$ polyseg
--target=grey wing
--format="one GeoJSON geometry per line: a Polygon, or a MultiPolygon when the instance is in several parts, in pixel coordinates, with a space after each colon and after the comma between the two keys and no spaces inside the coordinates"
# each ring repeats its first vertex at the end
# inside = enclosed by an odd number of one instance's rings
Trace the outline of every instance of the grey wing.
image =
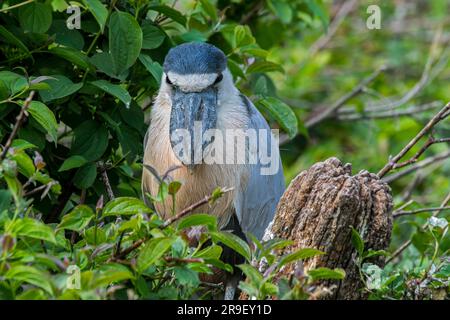
{"type": "Polygon", "coordinates": [[[250,117],[250,127],[256,129],[265,129],[267,134],[268,150],[260,150],[261,144],[258,140],[258,160],[256,164],[249,164],[249,175],[248,182],[238,194],[234,203],[236,211],[242,230],[246,233],[250,233],[259,239],[263,237],[265,230],[274,217],[276,207],[285,189],[284,177],[278,145],[272,145],[270,137],[271,133],[269,125],[261,114],[247,97],[242,96],[250,117]],[[271,159],[272,162],[261,161],[260,151],[265,152],[268,157],[266,160],[271,159]]]}

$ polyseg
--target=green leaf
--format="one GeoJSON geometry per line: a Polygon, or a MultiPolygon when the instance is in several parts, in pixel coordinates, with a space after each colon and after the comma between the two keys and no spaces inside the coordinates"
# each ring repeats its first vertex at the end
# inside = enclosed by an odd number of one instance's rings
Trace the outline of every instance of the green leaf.
{"type": "Polygon", "coordinates": [[[269,6],[270,8],[284,24],[287,24],[291,23],[293,17],[293,13],[292,9],[289,4],[289,3],[281,1],[269,1],[269,6]]]}
{"type": "Polygon", "coordinates": [[[87,163],[87,161],[84,157],[76,155],[74,155],[65,160],[59,169],[58,172],[66,171],[74,168],[78,168],[82,166],[87,163]]]}
{"type": "Polygon", "coordinates": [[[251,284],[258,288],[260,287],[262,280],[263,282],[263,277],[256,268],[249,264],[241,264],[237,266],[237,267],[241,269],[246,276],[251,282],[251,284]]]}
{"type": "Polygon", "coordinates": [[[127,108],[129,108],[131,103],[131,97],[126,89],[125,89],[119,85],[112,84],[109,82],[105,80],[97,80],[90,83],[93,85],[110,94],[114,96],[124,103],[127,108]]]}
{"type": "Polygon", "coordinates": [[[196,258],[211,259],[219,259],[221,255],[223,250],[221,246],[213,244],[213,245],[207,247],[199,251],[192,256],[196,258]]]}
{"type": "Polygon", "coordinates": [[[21,218],[23,219],[14,220],[8,227],[11,233],[18,237],[22,236],[51,242],[56,244],[56,239],[53,230],[42,222],[38,220],[29,218],[21,218]]]}
{"type": "Polygon", "coordinates": [[[166,36],[164,32],[158,27],[154,25],[147,21],[144,21],[142,28],[143,36],[142,49],[155,49],[161,46],[166,36]]]}
{"type": "Polygon", "coordinates": [[[22,6],[18,9],[18,18],[21,26],[26,32],[39,33],[44,33],[50,28],[52,21],[52,9],[50,5],[34,2],[29,4],[22,6]]]}
{"type": "Polygon", "coordinates": [[[0,83],[2,83],[7,90],[8,91],[7,95],[10,96],[14,95],[17,93],[24,91],[28,86],[28,82],[26,78],[18,74],[8,71],[0,71],[0,83]]]}
{"type": "Polygon", "coordinates": [[[283,102],[273,97],[267,97],[260,100],[256,103],[265,109],[280,125],[288,134],[291,139],[297,134],[298,128],[298,122],[297,118],[295,114],[289,106],[283,102]]]}
{"type": "Polygon", "coordinates": [[[364,242],[357,230],[352,227],[351,228],[351,240],[353,245],[357,251],[360,256],[362,256],[364,252],[364,242]]]}
{"type": "Polygon", "coordinates": [[[227,232],[210,232],[212,239],[216,242],[220,242],[232,249],[241,255],[248,261],[250,261],[251,256],[251,252],[249,247],[247,243],[243,240],[237,236],[231,233],[227,232]]]}
{"type": "Polygon", "coordinates": [[[74,93],[80,89],[83,85],[83,83],[78,83],[74,84],[70,79],[64,76],[60,75],[53,75],[51,79],[45,80],[45,82],[49,84],[51,88],[50,90],[43,90],[39,92],[41,97],[44,102],[48,102],[53,100],[62,98],[70,95],[74,93]]]}
{"type": "Polygon", "coordinates": [[[155,5],[149,7],[149,10],[152,10],[160,13],[171,19],[176,22],[184,26],[186,25],[187,21],[186,17],[183,14],[176,10],[168,6],[164,5],[155,5]]]}
{"type": "Polygon", "coordinates": [[[4,27],[0,25],[0,35],[2,36],[2,40],[13,45],[14,45],[19,48],[26,52],[29,52],[28,48],[25,45],[22,41],[18,39],[15,35],[10,32],[4,27]]]}
{"type": "Polygon", "coordinates": [[[174,268],[174,275],[175,277],[178,281],[180,285],[190,286],[194,287],[198,285],[200,281],[198,275],[198,273],[184,266],[178,266],[174,268]]]}
{"type": "Polygon", "coordinates": [[[170,248],[177,238],[161,237],[159,238],[154,238],[146,242],[143,248],[139,254],[137,260],[137,268],[140,273],[144,271],[149,267],[157,262],[170,248]]]}
{"type": "Polygon", "coordinates": [[[148,213],[152,211],[139,199],[131,197],[119,197],[107,203],[103,211],[103,216],[120,215],[132,215],[140,213],[148,213]]]}
{"type": "Polygon", "coordinates": [[[89,206],[85,205],[78,205],[69,213],[63,216],[61,222],[58,226],[58,229],[64,229],[71,230],[79,232],[86,228],[95,215],[93,211],[89,206]]]}
{"type": "Polygon", "coordinates": [[[88,120],[83,123],[74,130],[74,134],[75,138],[71,148],[71,154],[83,156],[87,161],[95,161],[99,159],[103,154],[108,146],[108,131],[105,126],[100,124],[93,120],[88,120]]]}
{"type": "Polygon", "coordinates": [[[11,192],[8,190],[0,190],[0,214],[5,210],[9,209],[11,204],[12,196],[11,192]]]}
{"type": "Polygon", "coordinates": [[[128,13],[117,11],[111,15],[109,23],[109,46],[115,74],[119,75],[134,64],[139,55],[142,45],[142,41],[143,37],[141,28],[133,16],[128,13]]]}
{"type": "Polygon", "coordinates": [[[108,11],[104,4],[99,0],[83,0],[84,3],[88,9],[92,14],[95,18],[99,25],[102,33],[103,33],[107,20],[108,15],[108,11]]]}
{"type": "Polygon", "coordinates": [[[83,69],[87,69],[90,67],[89,63],[88,58],[82,51],[78,50],[68,47],[54,47],[49,50],[49,52],[66,60],[83,69]]]}
{"type": "Polygon", "coordinates": [[[208,229],[212,231],[216,229],[217,223],[217,218],[214,216],[207,214],[192,214],[180,220],[177,226],[178,230],[181,230],[190,227],[200,225],[205,225],[209,228],[208,229]]]}
{"type": "Polygon", "coordinates": [[[159,85],[161,81],[163,70],[161,66],[158,62],[153,61],[148,55],[144,54],[140,54],[139,56],[139,60],[152,75],[159,85]]]}
{"type": "Polygon", "coordinates": [[[283,68],[279,65],[279,64],[268,61],[260,60],[262,61],[257,61],[251,64],[247,69],[247,73],[264,73],[277,71],[278,72],[284,72],[283,68]]]}
{"type": "Polygon", "coordinates": [[[50,136],[54,142],[57,142],[57,133],[58,125],[55,117],[52,111],[44,104],[38,101],[32,101],[29,106],[28,111],[33,118],[42,126],[50,136]]]}
{"type": "Polygon", "coordinates": [[[281,267],[291,262],[302,260],[313,257],[315,256],[324,254],[325,253],[321,251],[313,248],[303,248],[291,253],[286,255],[281,259],[279,263],[279,267],[281,267]]]}
{"type": "Polygon", "coordinates": [[[218,18],[216,8],[209,0],[200,0],[202,8],[206,14],[210,17],[212,21],[217,21],[218,18]]]}
{"type": "Polygon", "coordinates": [[[126,266],[116,263],[109,263],[111,264],[102,265],[99,269],[99,275],[96,276],[95,281],[95,287],[104,287],[112,284],[113,283],[117,283],[125,280],[134,279],[134,275],[126,266]]]}
{"type": "Polygon", "coordinates": [[[114,65],[113,67],[112,57],[110,53],[103,52],[101,53],[97,53],[89,59],[92,64],[100,71],[113,78],[114,78],[118,79],[122,81],[125,80],[128,75],[128,70],[126,70],[122,73],[118,75],[115,74],[114,65]]]}
{"type": "Polygon", "coordinates": [[[33,161],[28,155],[28,154],[23,151],[18,151],[16,150],[13,155],[12,158],[17,164],[20,173],[29,178],[35,173],[35,167],[33,161]]]}
{"type": "Polygon", "coordinates": [[[76,186],[80,189],[86,189],[92,186],[97,176],[97,169],[95,163],[91,162],[79,168],[76,173],[73,181],[75,186],[76,186]]]}
{"type": "Polygon", "coordinates": [[[330,269],[325,267],[320,267],[322,268],[313,269],[308,271],[308,275],[312,278],[313,281],[320,280],[325,280],[329,279],[336,280],[340,280],[344,279],[346,275],[344,270],[339,268],[334,269],[330,269]]]}
{"type": "Polygon", "coordinates": [[[29,149],[33,149],[37,148],[37,146],[25,140],[21,139],[16,139],[12,142],[11,147],[16,151],[21,151],[29,149]]]}
{"type": "Polygon", "coordinates": [[[6,273],[5,276],[6,279],[17,281],[20,282],[25,282],[32,285],[39,287],[43,289],[50,294],[53,294],[52,286],[46,275],[37,269],[30,266],[19,265],[11,267],[6,273]]]}

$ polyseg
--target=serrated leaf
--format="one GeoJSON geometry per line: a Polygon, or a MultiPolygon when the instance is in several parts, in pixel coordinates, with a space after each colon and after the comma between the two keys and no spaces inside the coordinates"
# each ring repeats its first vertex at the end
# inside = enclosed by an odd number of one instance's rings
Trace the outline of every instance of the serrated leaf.
{"type": "Polygon", "coordinates": [[[15,220],[9,225],[9,229],[11,233],[18,237],[22,236],[51,242],[56,244],[56,239],[53,230],[42,222],[35,219],[29,218],[24,218],[15,220]]]}
{"type": "Polygon", "coordinates": [[[54,142],[57,142],[57,133],[58,125],[55,117],[52,111],[44,104],[38,101],[32,101],[29,106],[28,111],[33,118],[42,126],[50,136],[54,142]]]}
{"type": "Polygon", "coordinates": [[[274,97],[268,97],[258,101],[257,104],[263,107],[279,124],[288,134],[290,138],[294,138],[298,131],[298,121],[296,115],[288,105],[274,97]]]}
{"type": "Polygon", "coordinates": [[[140,213],[148,213],[152,211],[139,199],[131,197],[119,197],[107,203],[103,210],[103,216],[120,215],[132,215],[140,213]]]}
{"type": "Polygon", "coordinates": [[[131,103],[131,97],[126,89],[125,89],[119,85],[112,84],[109,82],[105,80],[97,80],[90,83],[93,85],[114,96],[124,103],[128,109],[131,103]]]}
{"type": "Polygon", "coordinates": [[[32,266],[17,265],[12,267],[6,272],[5,277],[6,279],[21,282],[25,282],[32,285],[39,287],[43,289],[50,294],[53,294],[52,286],[46,275],[32,266]]]}
{"type": "Polygon", "coordinates": [[[279,263],[279,267],[281,267],[291,262],[302,260],[313,257],[318,255],[322,255],[325,253],[321,251],[313,248],[303,248],[291,253],[286,255],[281,259],[279,263]]]}
{"type": "Polygon", "coordinates": [[[217,218],[214,216],[206,214],[194,214],[186,217],[179,221],[178,225],[177,226],[178,230],[181,230],[189,227],[201,225],[206,225],[210,231],[215,230],[217,223],[217,218]]]}
{"type": "Polygon", "coordinates": [[[325,267],[319,267],[321,268],[313,269],[308,271],[308,275],[312,278],[313,281],[320,280],[329,280],[327,279],[336,280],[340,280],[344,279],[346,274],[344,270],[339,268],[334,269],[330,269],[325,267]]]}
{"type": "Polygon", "coordinates": [[[63,216],[62,220],[58,226],[58,229],[64,229],[71,230],[79,232],[86,228],[90,222],[94,217],[94,212],[89,206],[85,205],[78,205],[69,213],[63,216]]]}
{"type": "Polygon", "coordinates": [[[247,68],[247,73],[262,73],[273,72],[275,71],[283,73],[284,71],[282,67],[278,64],[273,62],[261,60],[253,63],[247,68]]]}
{"type": "Polygon", "coordinates": [[[212,239],[216,242],[220,242],[232,249],[241,255],[248,261],[250,261],[251,256],[251,252],[249,247],[247,243],[243,240],[237,236],[231,233],[227,232],[210,232],[212,239]]]}
{"type": "Polygon", "coordinates": [[[139,254],[137,260],[137,270],[141,273],[160,259],[170,248],[177,238],[161,237],[159,238],[154,238],[146,242],[143,248],[139,254]]]}

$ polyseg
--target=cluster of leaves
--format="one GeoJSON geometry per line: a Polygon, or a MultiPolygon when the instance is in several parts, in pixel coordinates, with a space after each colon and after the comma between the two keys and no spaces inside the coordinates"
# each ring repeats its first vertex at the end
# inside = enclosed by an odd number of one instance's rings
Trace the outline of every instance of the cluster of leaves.
{"type": "MultiPolygon", "coordinates": [[[[210,296],[213,292],[202,287],[199,274],[212,272],[212,267],[231,271],[231,267],[220,260],[222,249],[219,243],[231,247],[246,258],[247,264],[240,266],[250,279],[241,288],[249,294],[261,298],[273,295],[291,296],[284,285],[284,295],[269,275],[259,275],[249,263],[256,253],[245,242],[230,234],[217,230],[215,218],[205,214],[186,217],[173,226],[166,224],[140,200],[140,185],[142,142],[146,129],[144,119],[162,76],[162,62],[169,49],[179,43],[190,41],[208,41],[218,46],[227,54],[229,67],[240,88],[249,95],[253,93],[257,105],[269,120],[293,137],[301,126],[293,111],[276,96],[275,87],[268,73],[284,71],[280,65],[270,61],[268,49],[280,43],[282,33],[269,37],[260,22],[264,21],[273,26],[269,30],[286,30],[294,21],[302,28],[316,20],[326,24],[326,14],[315,1],[292,3],[276,0],[250,3],[235,1],[185,1],[176,8],[165,1],[84,0],[70,3],[81,11],[79,30],[75,8],[68,10],[69,2],[62,0],[42,0],[30,1],[8,0],[2,2],[0,10],[0,138],[3,143],[0,170],[0,297],[8,299],[78,298],[85,299],[110,298],[186,298],[210,296]],[[187,229],[202,225],[197,247],[191,247],[187,229]],[[264,19],[249,14],[260,7],[264,9],[264,19]],[[109,190],[102,176],[107,176],[113,190],[109,190]],[[25,99],[35,92],[32,102],[28,106],[25,99]],[[25,106],[24,116],[18,121],[17,116],[25,106]],[[105,196],[110,196],[109,203],[102,203],[105,196]]],[[[279,267],[298,258],[307,258],[311,253],[276,261],[268,255],[278,245],[272,242],[258,258],[264,257],[279,267]]],[[[160,201],[166,196],[174,196],[180,186],[171,184],[164,187],[152,201],[160,201]]]]}
{"type": "Polygon", "coordinates": [[[352,231],[352,242],[357,252],[356,263],[360,271],[361,280],[365,283],[364,289],[368,294],[370,299],[412,299],[417,300],[430,299],[439,300],[446,299],[450,293],[450,259],[445,253],[440,256],[440,251],[446,240],[446,236],[448,229],[448,221],[443,218],[430,217],[421,232],[423,237],[418,245],[425,251],[430,251],[430,257],[427,256],[428,252],[423,252],[423,259],[418,265],[400,270],[391,265],[381,268],[373,262],[376,257],[381,256],[390,257],[389,252],[382,250],[376,250],[366,249],[361,236],[354,228],[352,231]]]}

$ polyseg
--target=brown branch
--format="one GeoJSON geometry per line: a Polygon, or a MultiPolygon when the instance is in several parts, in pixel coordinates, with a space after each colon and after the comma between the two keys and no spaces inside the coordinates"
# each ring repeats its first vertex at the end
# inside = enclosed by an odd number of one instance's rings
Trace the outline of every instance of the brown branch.
{"type": "Polygon", "coordinates": [[[395,156],[378,172],[378,176],[381,178],[385,176],[389,172],[399,166],[398,162],[417,144],[422,137],[428,133],[433,129],[435,125],[444,119],[449,115],[450,107],[450,103],[446,103],[448,104],[438,112],[425,126],[401,151],[395,156]]]}
{"type": "Polygon", "coordinates": [[[417,163],[402,171],[393,174],[383,178],[382,180],[388,184],[404,176],[416,171],[424,168],[430,165],[438,163],[450,157],[450,151],[448,151],[439,154],[435,156],[427,158],[417,163]]]}
{"type": "Polygon", "coordinates": [[[396,218],[407,215],[412,215],[425,212],[434,211],[439,211],[450,210],[450,206],[446,206],[442,207],[436,207],[424,208],[413,210],[404,210],[394,211],[393,213],[393,217],[396,218]]]}
{"type": "Polygon", "coordinates": [[[393,110],[377,112],[372,111],[366,112],[367,111],[359,112],[355,111],[352,113],[346,112],[342,114],[337,114],[337,119],[341,121],[369,120],[374,119],[384,119],[395,118],[403,116],[409,116],[413,115],[427,111],[436,109],[436,108],[441,106],[442,104],[438,102],[433,102],[431,103],[425,104],[421,106],[416,106],[403,110],[393,110]]]}
{"type": "Polygon", "coordinates": [[[336,101],[333,105],[320,113],[316,115],[311,115],[313,116],[306,120],[305,125],[307,129],[330,117],[334,115],[338,110],[340,108],[347,102],[354,97],[360,93],[364,91],[365,87],[377,78],[382,71],[386,70],[386,66],[382,66],[366,78],[364,79],[356,86],[349,92],[336,101]]]}
{"type": "Polygon", "coordinates": [[[36,91],[31,91],[29,95],[25,101],[23,107],[22,107],[20,112],[16,119],[16,121],[12,131],[8,138],[8,139],[0,155],[0,162],[5,159],[7,153],[10,148],[13,141],[13,140],[17,134],[24,120],[27,116],[27,112],[26,112],[30,105],[34,96],[35,92],[36,91]]]}
{"type": "Polygon", "coordinates": [[[167,262],[185,263],[203,263],[204,261],[204,259],[200,258],[184,258],[168,257],[164,257],[164,260],[167,262]]]}
{"type": "Polygon", "coordinates": [[[99,162],[97,165],[98,169],[99,168],[105,188],[107,192],[109,199],[111,200],[115,199],[115,198],[109,179],[107,173],[105,164],[103,162],[99,162]]]}
{"type": "MultiPolygon", "coordinates": [[[[197,208],[207,203],[211,200],[212,200],[214,196],[213,195],[209,195],[200,200],[186,208],[176,215],[166,220],[164,224],[160,227],[163,229],[190,213],[197,208]]],[[[229,192],[233,190],[232,188],[224,188],[220,190],[223,193],[229,192]]]]}

